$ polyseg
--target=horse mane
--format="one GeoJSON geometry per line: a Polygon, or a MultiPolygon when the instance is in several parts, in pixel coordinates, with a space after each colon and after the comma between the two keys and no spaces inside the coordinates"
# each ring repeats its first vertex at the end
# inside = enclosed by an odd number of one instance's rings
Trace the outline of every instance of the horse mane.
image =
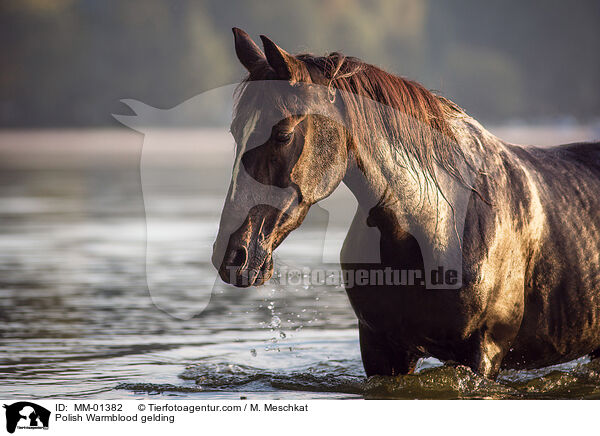
{"type": "MultiPolygon", "coordinates": [[[[405,163],[413,170],[425,172],[440,189],[434,167],[438,166],[472,190],[456,164],[467,161],[450,125],[450,119],[467,116],[462,109],[449,100],[428,90],[418,82],[394,75],[354,57],[348,57],[336,51],[325,56],[315,56],[311,54],[300,54],[295,56],[307,69],[298,73],[302,80],[327,86],[331,102],[339,95],[346,120],[346,127],[353,138],[373,150],[381,146],[381,139],[385,138],[390,145],[409,156],[405,163]],[[378,132],[380,136],[376,137],[373,132],[378,132]],[[370,100],[379,104],[369,104],[370,100]]],[[[238,97],[242,96],[245,84],[252,81],[274,79],[272,70],[265,64],[247,77],[241,85],[238,97]]],[[[241,108],[238,99],[237,109],[241,108]]]]}

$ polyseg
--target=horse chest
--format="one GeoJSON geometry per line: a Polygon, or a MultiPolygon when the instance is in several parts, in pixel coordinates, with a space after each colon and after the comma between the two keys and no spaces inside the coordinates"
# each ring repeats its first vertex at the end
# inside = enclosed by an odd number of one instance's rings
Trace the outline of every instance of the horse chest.
{"type": "Polygon", "coordinates": [[[346,238],[341,255],[341,261],[347,283],[346,289],[352,306],[360,322],[396,342],[402,342],[411,347],[425,349],[460,340],[464,335],[470,321],[476,314],[467,314],[470,304],[466,302],[462,293],[456,290],[428,290],[422,285],[423,261],[417,241],[409,235],[400,239],[373,232],[373,228],[366,225],[362,217],[357,215],[346,238]]]}

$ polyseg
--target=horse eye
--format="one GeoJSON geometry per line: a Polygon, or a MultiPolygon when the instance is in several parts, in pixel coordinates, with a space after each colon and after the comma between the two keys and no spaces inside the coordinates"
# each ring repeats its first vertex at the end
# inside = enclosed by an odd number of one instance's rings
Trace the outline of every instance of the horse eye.
{"type": "Polygon", "coordinates": [[[276,141],[282,143],[286,143],[290,141],[292,137],[293,133],[291,132],[285,132],[281,131],[283,132],[278,132],[275,136],[276,141]]]}

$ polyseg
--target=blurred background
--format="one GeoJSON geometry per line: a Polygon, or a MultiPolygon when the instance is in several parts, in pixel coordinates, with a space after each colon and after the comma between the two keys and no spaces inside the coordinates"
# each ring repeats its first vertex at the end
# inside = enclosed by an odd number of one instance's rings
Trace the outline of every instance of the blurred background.
{"type": "Polygon", "coordinates": [[[454,100],[476,118],[495,123],[518,120],[541,122],[571,119],[581,122],[597,121],[600,113],[600,3],[596,0],[561,1],[393,0],[260,1],[154,0],[120,1],[74,0],[3,0],[0,6],[0,37],[3,42],[2,66],[0,78],[0,127],[26,127],[105,126],[116,125],[110,114],[121,110],[119,99],[132,98],[165,109],[204,91],[240,80],[243,72],[233,53],[231,26],[243,27],[255,40],[262,32],[290,52],[312,52],[318,54],[339,50],[420,82],[454,100]]]}
{"type": "MultiPolygon", "coordinates": [[[[264,33],[288,51],[322,54],[338,50],[416,80],[456,102],[502,139],[523,144],[549,145],[600,138],[600,2],[596,0],[561,1],[393,0],[220,1],[193,0],[1,0],[0,5],[0,305],[0,396],[15,398],[144,398],[150,395],[213,398],[329,398],[393,395],[408,398],[454,398],[483,396],[480,382],[452,370],[427,376],[414,386],[433,386],[432,391],[411,390],[402,385],[365,386],[354,315],[341,286],[284,286],[273,280],[262,288],[236,289],[221,284],[209,259],[232,167],[234,144],[228,130],[229,114],[210,106],[211,117],[198,116],[184,127],[141,132],[122,126],[111,114],[133,115],[122,99],[138,100],[143,112],[160,116],[188,99],[239,81],[246,74],[235,57],[231,27],[243,27],[255,40],[264,33]],[[170,315],[192,314],[209,296],[210,305],[190,320],[170,315]],[[145,258],[150,233],[157,256],[145,258]],[[149,271],[155,288],[149,293],[149,271]]],[[[336,258],[356,203],[342,186],[326,202],[313,206],[305,222],[275,252],[276,268],[323,267],[323,252],[332,253],[325,267],[337,269],[336,258]]],[[[599,377],[542,378],[544,371],[526,375],[502,374],[504,382],[525,382],[524,393],[554,398],[600,396],[599,377]],[[539,380],[536,389],[526,384],[532,378],[539,380]]],[[[421,369],[440,363],[432,360],[421,362],[421,369]]]]}

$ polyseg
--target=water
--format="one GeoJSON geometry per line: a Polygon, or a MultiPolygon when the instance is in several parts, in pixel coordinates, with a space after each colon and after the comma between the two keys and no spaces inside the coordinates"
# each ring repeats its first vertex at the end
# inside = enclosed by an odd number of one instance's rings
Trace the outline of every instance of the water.
{"type": "MultiPolygon", "coordinates": [[[[239,289],[217,284],[208,308],[192,319],[182,321],[156,308],[150,298],[145,275],[146,221],[137,159],[132,158],[120,165],[81,165],[4,168],[0,175],[0,397],[12,399],[65,398],[116,399],[122,398],[261,399],[355,398],[600,398],[600,364],[584,359],[560,366],[534,371],[504,371],[496,382],[485,380],[463,367],[443,367],[432,358],[420,362],[416,376],[365,378],[361,364],[355,318],[342,289],[336,286],[283,286],[273,282],[261,288],[239,289]]],[[[201,173],[206,189],[201,199],[169,182],[155,192],[162,208],[159,219],[167,234],[191,227],[206,229],[205,240],[211,240],[219,211],[213,207],[222,201],[213,181],[228,177],[225,166],[201,173]]],[[[169,308],[189,308],[198,297],[189,282],[197,277],[210,293],[216,272],[192,247],[166,252],[160,263],[170,259],[164,281],[169,284],[169,308]],[[197,271],[190,279],[181,280],[180,270],[197,271]]],[[[317,209],[299,235],[285,242],[277,262],[301,266],[315,261],[311,249],[319,238],[322,212],[317,209]]],[[[195,180],[198,172],[179,168],[162,172],[164,180],[195,180]]]]}

